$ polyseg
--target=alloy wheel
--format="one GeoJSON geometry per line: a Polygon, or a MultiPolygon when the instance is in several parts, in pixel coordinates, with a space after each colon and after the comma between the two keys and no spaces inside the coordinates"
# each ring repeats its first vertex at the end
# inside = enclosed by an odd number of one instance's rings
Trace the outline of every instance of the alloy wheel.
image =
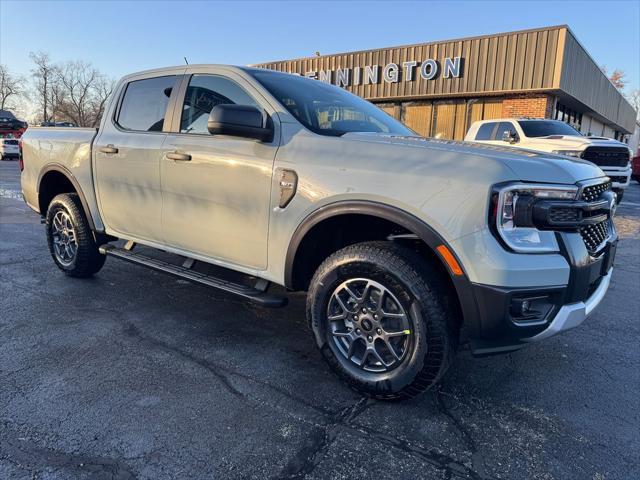
{"type": "Polygon", "coordinates": [[[382,284],[366,278],[358,278],[345,281],[335,289],[328,303],[327,315],[332,340],[343,358],[365,371],[377,373],[387,372],[399,366],[408,354],[412,341],[411,319],[396,296],[382,284]]]}
{"type": "Polygon", "coordinates": [[[51,232],[54,251],[56,258],[63,266],[70,266],[75,259],[77,252],[77,246],[76,233],[71,218],[67,212],[60,210],[52,218],[51,232]]]}

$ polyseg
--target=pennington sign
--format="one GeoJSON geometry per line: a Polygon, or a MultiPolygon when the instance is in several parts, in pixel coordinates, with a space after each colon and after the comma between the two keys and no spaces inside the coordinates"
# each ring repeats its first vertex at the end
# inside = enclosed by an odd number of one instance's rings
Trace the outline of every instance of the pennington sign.
{"type": "Polygon", "coordinates": [[[462,76],[464,59],[460,57],[446,57],[442,63],[433,59],[427,59],[421,62],[414,60],[407,61],[400,63],[389,63],[383,66],[379,65],[369,65],[362,67],[358,66],[349,68],[343,68],[320,70],[313,70],[302,73],[296,72],[292,73],[315,79],[342,87],[372,84],[387,83],[410,82],[420,77],[425,80],[432,80],[441,75],[445,78],[458,78],[462,76]]]}

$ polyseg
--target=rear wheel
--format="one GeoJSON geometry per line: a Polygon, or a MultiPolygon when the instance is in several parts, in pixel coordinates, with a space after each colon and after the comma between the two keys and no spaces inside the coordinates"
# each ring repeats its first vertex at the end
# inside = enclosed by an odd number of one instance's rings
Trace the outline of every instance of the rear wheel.
{"type": "Polygon", "coordinates": [[[368,242],[347,247],[330,256],[318,269],[311,283],[307,301],[307,313],[316,341],[329,365],[355,389],[365,394],[382,399],[410,398],[429,388],[441,378],[453,358],[457,342],[456,320],[448,308],[447,294],[438,271],[432,268],[419,256],[411,250],[391,242],[368,242]]]}
{"type": "Polygon", "coordinates": [[[46,224],[46,232],[50,253],[57,266],[69,276],[78,277],[88,277],[99,271],[104,264],[106,257],[99,253],[94,237],[84,213],[81,203],[77,194],[60,194],[52,200],[47,211],[46,224]]]}

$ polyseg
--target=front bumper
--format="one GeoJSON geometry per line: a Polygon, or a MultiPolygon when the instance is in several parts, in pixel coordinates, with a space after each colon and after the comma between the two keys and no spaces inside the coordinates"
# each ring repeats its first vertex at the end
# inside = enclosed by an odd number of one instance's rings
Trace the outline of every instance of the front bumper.
{"type": "Polygon", "coordinates": [[[564,285],[536,287],[505,288],[472,283],[477,319],[476,328],[468,334],[473,355],[488,355],[513,351],[533,342],[540,341],[580,325],[593,311],[604,297],[610,283],[617,244],[617,236],[614,231],[599,256],[595,258],[588,253],[579,234],[575,233],[558,233],[558,240],[570,270],[568,282],[564,285]],[[533,309],[534,315],[523,315],[516,307],[521,306],[524,299],[529,299],[533,309]]]}
{"type": "Polygon", "coordinates": [[[608,289],[613,271],[612,267],[606,275],[602,277],[599,284],[593,294],[583,302],[576,302],[562,306],[547,328],[538,334],[527,339],[528,342],[540,341],[580,325],[594,310],[600,303],[604,297],[608,289]]]}
{"type": "Polygon", "coordinates": [[[630,183],[632,171],[630,167],[621,169],[609,168],[605,167],[601,167],[604,173],[611,179],[612,183],[612,188],[626,188],[630,183]]]}

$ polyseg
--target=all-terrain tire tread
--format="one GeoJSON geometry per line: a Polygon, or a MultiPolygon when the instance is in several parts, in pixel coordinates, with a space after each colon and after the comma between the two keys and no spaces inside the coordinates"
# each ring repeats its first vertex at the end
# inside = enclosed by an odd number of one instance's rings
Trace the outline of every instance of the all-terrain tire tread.
{"type": "Polygon", "coordinates": [[[52,257],[57,266],[68,276],[79,278],[86,278],[91,276],[98,272],[104,264],[106,257],[100,253],[91,229],[87,220],[80,200],[78,195],[74,193],[58,194],[50,203],[47,213],[47,239],[52,257]],[[53,216],[59,206],[67,210],[71,218],[75,228],[77,251],[75,263],[69,268],[62,265],[56,260],[52,243],[52,237],[50,231],[50,227],[53,216]]]}
{"type": "Polygon", "coordinates": [[[440,273],[416,252],[402,245],[392,242],[376,241],[356,244],[344,248],[329,256],[318,268],[312,280],[307,302],[308,319],[311,320],[311,305],[317,282],[338,265],[366,258],[391,271],[407,285],[411,287],[421,302],[423,312],[428,310],[429,314],[425,315],[428,347],[421,369],[412,382],[401,390],[393,393],[383,393],[373,388],[365,389],[361,383],[354,380],[341,366],[326,344],[322,350],[323,356],[340,377],[355,390],[375,398],[389,400],[413,398],[437,383],[445,373],[455,354],[458,334],[455,322],[449,317],[454,314],[447,306],[449,302],[444,296],[449,295],[447,286],[442,281],[440,273]]]}

